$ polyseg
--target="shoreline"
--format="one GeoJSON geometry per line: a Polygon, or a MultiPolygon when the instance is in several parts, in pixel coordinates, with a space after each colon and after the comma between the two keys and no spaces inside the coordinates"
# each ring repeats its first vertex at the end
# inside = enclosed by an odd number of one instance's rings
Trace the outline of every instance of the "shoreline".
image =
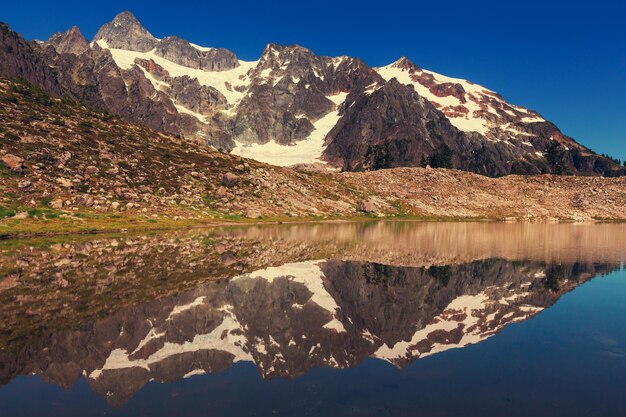
{"type": "Polygon", "coordinates": [[[379,216],[359,215],[353,216],[278,217],[255,219],[251,218],[233,219],[198,218],[194,219],[175,219],[167,216],[161,219],[147,218],[140,216],[119,216],[88,221],[77,218],[53,219],[5,219],[0,221],[0,240],[13,240],[62,236],[138,232],[153,232],[225,227],[323,223],[359,223],[393,221],[398,222],[479,222],[506,223],[585,224],[626,223],[626,219],[594,219],[590,221],[578,221],[571,219],[545,218],[509,218],[455,217],[411,216],[379,216]]]}

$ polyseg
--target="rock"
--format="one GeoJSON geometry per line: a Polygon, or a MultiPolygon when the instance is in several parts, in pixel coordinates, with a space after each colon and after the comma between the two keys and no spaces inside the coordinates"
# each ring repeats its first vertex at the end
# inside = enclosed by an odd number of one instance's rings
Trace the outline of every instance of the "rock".
{"type": "Polygon", "coordinates": [[[55,199],[50,202],[50,207],[54,209],[59,209],[63,208],[64,203],[62,199],[55,199]]]}
{"type": "Polygon", "coordinates": [[[76,197],[76,202],[82,206],[91,207],[94,205],[94,198],[91,196],[87,194],[82,194],[76,197]]]}
{"type": "Polygon", "coordinates": [[[92,166],[87,166],[85,170],[85,174],[87,175],[91,175],[96,174],[100,171],[98,169],[96,166],[90,165],[92,166]]]}
{"type": "Polygon", "coordinates": [[[11,154],[7,154],[2,157],[2,162],[12,171],[17,173],[21,173],[26,168],[24,164],[24,159],[11,154]]]}
{"type": "Polygon", "coordinates": [[[116,202],[112,202],[114,203],[111,203],[111,208],[114,210],[118,210],[120,206],[120,203],[116,202]]]}
{"type": "Polygon", "coordinates": [[[33,184],[29,181],[20,181],[18,184],[18,188],[23,189],[28,188],[33,184]]]}
{"type": "Polygon", "coordinates": [[[62,288],[69,286],[69,282],[67,279],[63,278],[57,278],[59,279],[55,280],[55,284],[62,288]]]}
{"type": "Polygon", "coordinates": [[[370,200],[366,201],[364,201],[360,202],[357,208],[358,211],[366,213],[374,213],[375,211],[375,203],[370,200]]]}
{"type": "Polygon", "coordinates": [[[135,205],[132,203],[127,203],[126,205],[126,209],[132,209],[135,205]]]}
{"type": "Polygon", "coordinates": [[[62,161],[64,163],[68,161],[68,160],[72,158],[72,153],[68,151],[65,151],[58,156],[58,159],[62,161]]]}
{"type": "Polygon", "coordinates": [[[227,187],[231,188],[235,186],[239,183],[239,178],[238,176],[234,174],[229,172],[229,173],[224,174],[222,178],[222,184],[227,187]]]}
{"type": "Polygon", "coordinates": [[[249,218],[253,218],[255,219],[261,217],[261,212],[255,209],[247,209],[245,212],[245,217],[249,218]]]}
{"type": "Polygon", "coordinates": [[[216,190],[215,195],[218,197],[222,197],[226,196],[228,192],[226,188],[222,186],[221,186],[216,190]]]}
{"type": "Polygon", "coordinates": [[[65,188],[71,188],[73,184],[72,181],[69,180],[65,178],[59,177],[60,178],[56,178],[56,182],[61,186],[65,188]]]}

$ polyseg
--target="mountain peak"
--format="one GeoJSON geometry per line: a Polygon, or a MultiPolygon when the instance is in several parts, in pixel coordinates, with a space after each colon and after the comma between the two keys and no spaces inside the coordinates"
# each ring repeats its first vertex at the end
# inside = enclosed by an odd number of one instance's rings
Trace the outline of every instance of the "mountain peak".
{"type": "Polygon", "coordinates": [[[417,65],[410,61],[406,56],[402,56],[392,64],[391,65],[392,67],[407,70],[418,69],[417,65]]]}
{"type": "Polygon", "coordinates": [[[49,38],[45,43],[45,44],[53,46],[58,53],[68,53],[77,55],[81,54],[89,49],[89,43],[85,37],[82,34],[77,26],[74,26],[63,33],[56,33],[49,38]]]}
{"type": "Polygon", "coordinates": [[[82,37],[82,34],[78,26],[75,25],[70,28],[70,29],[65,32],[67,34],[77,35],[81,35],[82,37]]]}
{"type": "Polygon", "coordinates": [[[124,11],[116,16],[111,22],[107,23],[100,28],[93,41],[104,40],[110,48],[121,49],[140,52],[146,52],[151,50],[157,45],[158,41],[137,19],[130,11],[124,11]]]}
{"type": "Polygon", "coordinates": [[[124,11],[115,16],[115,17],[112,22],[117,23],[122,25],[133,24],[137,24],[141,25],[139,21],[137,19],[132,12],[128,11],[124,11]]]}

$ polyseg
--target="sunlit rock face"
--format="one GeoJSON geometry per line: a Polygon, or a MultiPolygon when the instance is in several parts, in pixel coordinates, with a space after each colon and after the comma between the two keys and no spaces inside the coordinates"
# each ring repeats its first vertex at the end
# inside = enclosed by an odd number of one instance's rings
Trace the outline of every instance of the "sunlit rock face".
{"type": "Polygon", "coordinates": [[[146,30],[131,12],[124,12],[119,14],[110,22],[102,26],[96,34],[94,38],[96,42],[100,40],[104,41],[113,48],[141,52],[146,52],[151,50],[157,45],[158,41],[152,34],[146,30]]]}

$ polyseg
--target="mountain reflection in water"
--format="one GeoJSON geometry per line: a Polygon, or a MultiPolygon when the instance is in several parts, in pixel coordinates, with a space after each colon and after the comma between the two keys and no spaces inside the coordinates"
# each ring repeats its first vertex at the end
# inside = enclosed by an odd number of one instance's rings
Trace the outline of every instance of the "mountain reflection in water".
{"type": "Polygon", "coordinates": [[[379,358],[401,368],[417,359],[480,342],[499,333],[506,325],[532,318],[585,281],[620,268],[626,243],[626,227],[619,225],[537,225],[386,223],[232,228],[135,236],[86,237],[64,240],[34,240],[0,246],[0,383],[9,384],[18,375],[38,374],[46,381],[68,389],[81,377],[111,405],[123,406],[150,381],[173,382],[197,375],[221,372],[240,360],[254,363],[263,378],[298,378],[314,368],[353,368],[368,358],[379,358]]]}

